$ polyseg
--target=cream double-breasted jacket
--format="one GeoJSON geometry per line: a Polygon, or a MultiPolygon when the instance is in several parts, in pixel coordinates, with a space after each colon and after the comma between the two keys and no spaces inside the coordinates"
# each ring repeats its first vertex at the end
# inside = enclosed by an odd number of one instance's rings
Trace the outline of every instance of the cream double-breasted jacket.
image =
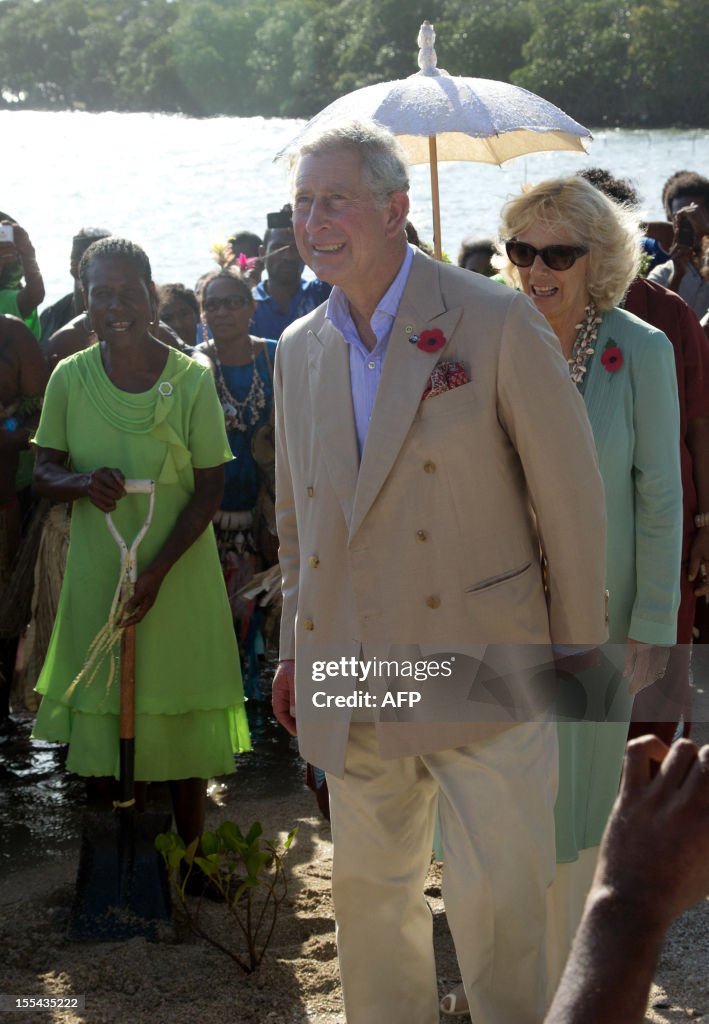
{"type": "MultiPolygon", "coordinates": [[[[358,455],[350,386],[348,345],[325,317],[325,305],[285,330],[275,360],[277,516],[283,584],[281,658],[295,658],[299,742],[303,756],[327,770],[342,773],[350,713],[347,708],[315,713],[312,698],[316,691],[351,693],[352,679],[328,678],[327,685],[312,680],[312,662],[385,654],[390,645],[414,647],[423,653],[467,651],[486,644],[591,644],[605,640],[605,520],[603,492],[586,412],[552,331],[527,298],[477,275],[441,264],[417,252],[392,332],[361,464],[358,455]],[[435,363],[456,360],[464,364],[469,383],[422,402],[423,392],[435,363]],[[421,350],[414,341],[426,328],[438,328],[448,341],[436,354],[421,350]],[[548,564],[545,588],[540,567],[540,551],[548,564]]],[[[378,727],[384,757],[456,747],[485,732],[448,709],[439,721],[378,727]]]]}

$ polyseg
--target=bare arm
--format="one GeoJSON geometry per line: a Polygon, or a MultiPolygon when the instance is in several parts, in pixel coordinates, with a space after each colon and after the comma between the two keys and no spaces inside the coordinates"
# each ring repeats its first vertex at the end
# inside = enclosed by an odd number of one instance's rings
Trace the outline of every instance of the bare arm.
{"type": "Polygon", "coordinates": [[[41,495],[56,501],[69,502],[82,498],[88,498],[100,511],[109,512],[114,510],[118,501],[126,494],[123,484],[124,477],[121,471],[115,468],[101,467],[90,473],[76,473],[68,467],[68,453],[60,450],[38,447],[33,482],[34,489],[41,495]]]}
{"type": "Polygon", "coordinates": [[[679,740],[668,753],[665,745],[652,735],[628,743],[620,793],[604,835],[596,875],[567,966],[544,1024],[643,1024],[651,979],[666,931],[675,918],[709,893],[709,745],[699,749],[688,740],[679,740]]]}
{"type": "Polygon", "coordinates": [[[28,427],[34,427],[38,423],[41,401],[41,397],[46,389],[48,374],[39,344],[32,333],[23,322],[17,320],[12,323],[12,335],[20,361],[20,395],[26,399],[37,399],[36,407],[23,417],[23,424],[28,427]]]}
{"type": "Polygon", "coordinates": [[[622,900],[607,892],[594,890],[589,897],[568,963],[545,1024],[631,1024],[643,1024],[650,987],[665,931],[658,927],[649,929],[641,919],[628,914],[622,900]]]}
{"type": "Polygon", "coordinates": [[[36,260],[34,248],[26,231],[18,225],[13,224],[14,244],[22,264],[25,283],[23,287],[18,291],[16,299],[19,312],[23,318],[27,317],[43,302],[45,295],[45,289],[42,276],[36,260]]]}
{"type": "Polygon", "coordinates": [[[85,327],[85,314],[81,314],[53,334],[45,347],[44,355],[50,374],[62,359],[86,348],[91,342],[93,337],[90,331],[85,327]]]}
{"type": "Polygon", "coordinates": [[[668,253],[672,244],[674,231],[673,226],[669,221],[653,221],[647,222],[644,226],[645,234],[649,237],[659,242],[663,249],[668,253]]]}
{"type": "Polygon", "coordinates": [[[16,369],[16,416],[19,421],[19,425],[16,430],[0,429],[0,453],[16,451],[28,447],[33,430],[38,423],[42,397],[47,383],[47,373],[39,346],[33,334],[21,320],[12,316],[2,316],[0,320],[0,336],[8,349],[16,369]]]}

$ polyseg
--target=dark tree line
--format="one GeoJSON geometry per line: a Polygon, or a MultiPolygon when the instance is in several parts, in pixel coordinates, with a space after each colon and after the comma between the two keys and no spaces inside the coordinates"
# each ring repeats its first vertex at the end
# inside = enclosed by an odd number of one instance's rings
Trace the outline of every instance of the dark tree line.
{"type": "Polygon", "coordinates": [[[415,73],[419,24],[426,18],[435,23],[439,64],[453,74],[508,80],[537,92],[588,125],[707,126],[709,119],[706,92],[709,24],[704,3],[671,0],[360,0],[131,0],[6,0],[0,4],[0,105],[15,108],[183,112],[195,116],[224,115],[309,116],[344,92],[375,82],[415,73]]]}

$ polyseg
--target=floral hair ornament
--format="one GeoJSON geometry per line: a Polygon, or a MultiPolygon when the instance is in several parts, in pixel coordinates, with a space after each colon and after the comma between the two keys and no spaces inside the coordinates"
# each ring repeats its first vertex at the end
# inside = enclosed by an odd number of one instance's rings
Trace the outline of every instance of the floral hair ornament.
{"type": "Polygon", "coordinates": [[[614,373],[618,371],[623,365],[624,361],[622,351],[613,339],[609,339],[606,344],[603,352],[601,356],[601,363],[607,372],[614,373]]]}
{"type": "Polygon", "coordinates": [[[411,344],[415,343],[418,348],[423,351],[434,354],[441,350],[447,343],[447,339],[442,331],[437,328],[425,329],[420,335],[412,335],[410,339],[411,344]]]}
{"type": "Polygon", "coordinates": [[[258,257],[248,257],[244,252],[240,252],[237,260],[239,268],[242,271],[248,269],[252,269],[258,262],[258,257]]]}

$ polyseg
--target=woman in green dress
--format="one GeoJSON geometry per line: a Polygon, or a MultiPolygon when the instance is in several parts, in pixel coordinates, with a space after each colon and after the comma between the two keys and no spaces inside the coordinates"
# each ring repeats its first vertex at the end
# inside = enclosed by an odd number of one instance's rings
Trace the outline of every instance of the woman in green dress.
{"type": "Polygon", "coordinates": [[[73,501],[70,545],[60,603],[47,658],[36,689],[44,695],[33,736],[69,744],[67,769],[102,781],[118,775],[118,685],[111,677],[111,657],[98,662],[96,673],[83,672],[92,642],[108,621],[119,574],[119,551],[107,528],[104,513],[111,512],[119,532],[131,542],[146,517],[147,497],[125,493],[124,479],[149,478],[157,481],[153,521],[139,549],[136,591],[124,609],[122,624],[136,624],[136,781],[169,780],[178,831],[187,843],[203,831],[208,777],[234,771],[234,753],[250,748],[239,664],[211,521],[223,494],[224,464],[232,459],[210,370],[159,341],[152,332],[156,322],[156,298],[148,257],[136,245],[110,237],[91,246],[80,263],[80,277],[90,320],[100,342],[64,360],[52,375],[35,441],[38,451],[34,485],[40,493],[58,501],[73,501]]]}

